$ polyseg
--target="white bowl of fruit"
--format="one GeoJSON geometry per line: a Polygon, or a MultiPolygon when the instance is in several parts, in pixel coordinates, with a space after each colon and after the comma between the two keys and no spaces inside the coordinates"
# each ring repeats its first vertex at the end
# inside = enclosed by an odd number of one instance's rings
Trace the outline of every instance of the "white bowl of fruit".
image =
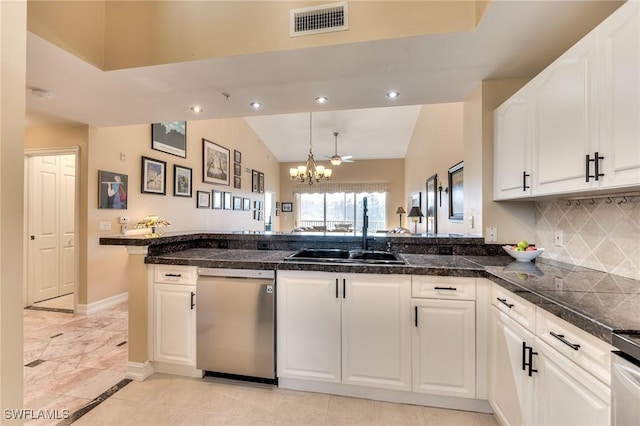
{"type": "Polygon", "coordinates": [[[541,254],[544,250],[544,248],[538,248],[534,245],[529,245],[527,241],[523,240],[514,245],[506,245],[502,248],[511,256],[518,261],[524,262],[528,262],[534,259],[541,254]]]}

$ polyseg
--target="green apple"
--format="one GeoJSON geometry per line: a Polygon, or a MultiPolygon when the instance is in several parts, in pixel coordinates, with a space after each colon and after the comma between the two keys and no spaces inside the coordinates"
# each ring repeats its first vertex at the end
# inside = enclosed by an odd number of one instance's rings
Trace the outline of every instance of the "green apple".
{"type": "Polygon", "coordinates": [[[517,245],[518,251],[522,251],[526,250],[526,249],[529,245],[527,241],[525,240],[521,240],[517,245]]]}

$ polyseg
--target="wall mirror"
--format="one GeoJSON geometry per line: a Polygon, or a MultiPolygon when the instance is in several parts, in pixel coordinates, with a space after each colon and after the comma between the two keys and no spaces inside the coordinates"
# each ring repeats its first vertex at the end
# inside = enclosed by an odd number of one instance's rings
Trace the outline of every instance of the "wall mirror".
{"type": "Polygon", "coordinates": [[[463,221],[463,215],[464,202],[463,191],[463,161],[451,167],[448,171],[449,201],[449,219],[453,221],[463,221]]]}

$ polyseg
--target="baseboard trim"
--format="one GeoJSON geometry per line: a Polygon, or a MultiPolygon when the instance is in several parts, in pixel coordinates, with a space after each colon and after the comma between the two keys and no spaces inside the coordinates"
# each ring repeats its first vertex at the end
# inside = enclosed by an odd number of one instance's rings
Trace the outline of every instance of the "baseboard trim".
{"type": "Polygon", "coordinates": [[[292,390],[318,392],[338,395],[371,399],[382,401],[451,409],[477,412],[484,413],[492,413],[493,411],[488,401],[478,399],[444,396],[433,395],[403,391],[365,387],[335,383],[319,382],[304,380],[278,377],[278,387],[292,390]]]}
{"type": "Polygon", "coordinates": [[[128,300],[128,291],[120,294],[88,304],[77,304],[76,309],[76,314],[83,315],[92,315],[102,311],[110,308],[118,304],[128,300]]]}
{"type": "Polygon", "coordinates": [[[149,377],[154,374],[154,368],[148,360],[143,363],[127,362],[126,367],[125,378],[138,381],[143,381],[149,377]]]}
{"type": "Polygon", "coordinates": [[[198,369],[194,366],[190,366],[170,363],[166,362],[153,361],[151,362],[152,366],[154,372],[175,375],[197,378],[202,378],[204,374],[203,370],[198,369]]]}

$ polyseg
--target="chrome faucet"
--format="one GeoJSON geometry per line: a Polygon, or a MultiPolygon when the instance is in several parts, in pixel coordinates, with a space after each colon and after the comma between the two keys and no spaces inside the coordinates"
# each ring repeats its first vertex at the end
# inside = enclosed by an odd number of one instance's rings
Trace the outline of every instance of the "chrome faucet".
{"type": "Polygon", "coordinates": [[[368,219],[367,198],[368,197],[364,197],[363,200],[363,218],[362,239],[362,249],[366,251],[367,249],[367,241],[368,219]]]}

